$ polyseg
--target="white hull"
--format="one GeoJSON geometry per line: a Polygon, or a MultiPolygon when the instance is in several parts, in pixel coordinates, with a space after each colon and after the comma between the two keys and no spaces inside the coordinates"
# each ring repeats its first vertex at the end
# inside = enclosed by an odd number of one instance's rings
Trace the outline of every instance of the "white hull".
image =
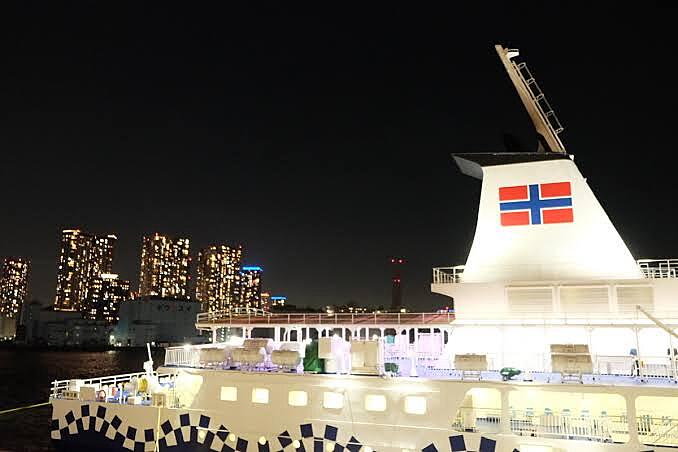
{"type": "MultiPolygon", "coordinates": [[[[567,432],[554,425],[549,432],[537,426],[532,430],[517,426],[518,416],[510,412],[508,406],[500,407],[497,419],[484,426],[477,423],[475,432],[461,432],[452,426],[469,390],[476,388],[496,390],[502,400],[508,400],[511,392],[540,391],[545,393],[616,394],[623,400],[629,413],[636,411],[633,404],[637,396],[675,396],[675,387],[604,386],[599,384],[548,384],[513,382],[438,380],[415,378],[384,378],[372,376],[305,375],[266,373],[250,373],[190,368],[190,373],[203,378],[198,391],[188,406],[181,408],[164,408],[60,399],[53,400],[53,417],[56,421],[52,435],[55,443],[65,445],[69,439],[78,441],[78,420],[82,405],[88,406],[89,414],[95,417],[100,406],[105,408],[104,419],[110,424],[117,415],[122,422],[117,428],[110,427],[103,436],[113,441],[117,433],[127,437],[129,425],[136,429],[135,436],[122,441],[120,450],[134,450],[135,442],[144,442],[144,450],[204,450],[223,450],[224,444],[234,449],[240,439],[240,448],[246,450],[295,450],[293,442],[298,441],[306,451],[339,450],[352,444],[366,449],[401,452],[405,450],[432,450],[431,445],[440,451],[453,450],[449,438],[462,435],[466,450],[502,451],[529,450],[528,445],[552,447],[532,450],[575,451],[608,451],[671,450],[660,446],[644,447],[639,443],[645,439],[656,439],[656,432],[638,435],[632,431],[614,433],[607,441],[626,441],[621,443],[559,438],[563,434],[575,438],[597,432],[579,432],[574,428],[567,432]],[[410,395],[423,396],[426,400],[425,414],[407,414],[403,409],[404,398],[410,395]],[[384,395],[386,400],[385,412],[366,411],[364,400],[367,395],[384,395]],[[344,402],[342,408],[330,409],[323,406],[324,392],[343,393],[344,402]],[[289,406],[288,393],[296,390],[308,393],[307,406],[289,406]],[[269,390],[268,403],[253,403],[251,398],[254,387],[269,390]],[[221,387],[237,387],[237,401],[220,401],[221,387]],[[215,434],[225,430],[235,435],[223,441],[215,434]],[[152,431],[152,441],[144,441],[146,429],[152,431]],[[310,423],[313,434],[308,436],[308,427],[310,423]],[[516,434],[513,430],[521,430],[523,436],[516,434]],[[196,444],[190,443],[191,433],[196,444]]],[[[96,429],[101,429],[103,421],[95,421],[96,429]]],[[[83,423],[86,430],[89,418],[83,423]]]]}

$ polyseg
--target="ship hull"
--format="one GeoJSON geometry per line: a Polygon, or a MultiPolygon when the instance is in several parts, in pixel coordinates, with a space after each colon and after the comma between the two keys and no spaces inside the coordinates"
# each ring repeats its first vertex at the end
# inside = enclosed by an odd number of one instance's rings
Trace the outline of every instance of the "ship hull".
{"type": "Polygon", "coordinates": [[[624,394],[656,396],[675,395],[675,388],[612,388],[601,385],[526,384],[509,382],[442,380],[415,378],[386,379],[370,376],[284,375],[194,370],[195,374],[204,377],[202,386],[192,403],[180,408],[157,407],[65,399],[53,399],[52,438],[56,451],[98,450],[107,451],[164,451],[349,452],[392,451],[459,452],[463,451],[508,452],[531,450],[559,452],[574,451],[602,451],[676,450],[655,445],[643,446],[615,438],[603,441],[588,439],[584,436],[550,437],[542,431],[516,433],[513,417],[505,430],[490,431],[479,425],[472,431],[453,427],[454,417],[470,390],[512,391],[537,390],[548,396],[564,391],[582,394],[607,394],[612,390],[622,398],[624,394]],[[404,394],[426,395],[428,402],[426,415],[403,415],[404,394]],[[348,403],[339,411],[322,408],[324,391],[338,391],[341,385],[348,403]],[[368,393],[386,394],[388,409],[381,413],[367,412],[362,402],[368,393]],[[291,408],[286,395],[292,390],[308,391],[308,406],[291,408]],[[270,399],[267,404],[251,403],[250,394],[255,388],[264,386],[270,389],[270,399]],[[239,387],[237,403],[220,400],[220,389],[226,385],[239,387]],[[546,446],[551,448],[533,449],[529,446],[546,446]]]}

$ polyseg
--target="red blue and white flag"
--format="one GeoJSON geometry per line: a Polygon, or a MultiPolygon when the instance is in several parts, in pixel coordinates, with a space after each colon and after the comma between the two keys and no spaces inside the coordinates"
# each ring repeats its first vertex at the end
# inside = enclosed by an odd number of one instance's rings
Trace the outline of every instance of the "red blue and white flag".
{"type": "Polygon", "coordinates": [[[573,222],[573,214],[571,188],[570,182],[559,182],[555,183],[534,184],[505,187],[499,187],[501,226],[535,225],[539,224],[568,223],[573,222]]]}

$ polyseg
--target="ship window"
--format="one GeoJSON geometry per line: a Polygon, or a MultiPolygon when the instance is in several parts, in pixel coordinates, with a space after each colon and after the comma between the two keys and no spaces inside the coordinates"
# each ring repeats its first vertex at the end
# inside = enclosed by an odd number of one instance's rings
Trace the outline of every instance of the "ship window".
{"type": "Polygon", "coordinates": [[[308,396],[307,392],[303,391],[289,391],[288,398],[288,404],[291,406],[306,406],[308,403],[308,396]]]}
{"type": "Polygon", "coordinates": [[[269,401],[269,390],[265,388],[253,388],[252,393],[252,402],[254,403],[263,404],[267,404],[269,401]]]}
{"type": "Polygon", "coordinates": [[[427,401],[425,397],[419,396],[407,396],[405,399],[404,409],[407,414],[413,414],[422,415],[426,413],[427,405],[427,401]]]}
{"type": "Polygon", "coordinates": [[[221,389],[220,399],[223,401],[237,401],[237,388],[235,387],[226,387],[222,386],[221,389]]]}
{"type": "Polygon", "coordinates": [[[378,395],[370,394],[365,396],[364,403],[365,410],[370,411],[375,411],[382,412],[386,410],[386,406],[387,404],[385,395],[378,395]]]}
{"type": "Polygon", "coordinates": [[[324,408],[333,409],[343,409],[343,394],[334,392],[323,392],[323,404],[324,408]]]}

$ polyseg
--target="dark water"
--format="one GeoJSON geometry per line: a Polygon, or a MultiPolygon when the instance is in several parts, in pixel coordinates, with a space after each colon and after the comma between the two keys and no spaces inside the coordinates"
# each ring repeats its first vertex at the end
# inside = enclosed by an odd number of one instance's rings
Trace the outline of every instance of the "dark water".
{"type": "MultiPolygon", "coordinates": [[[[0,349],[0,411],[11,408],[48,401],[51,381],[64,379],[93,377],[143,371],[142,365],[147,358],[145,349],[97,352],[72,352],[0,349]]],[[[49,451],[49,422],[51,418],[51,406],[36,408],[11,414],[0,415],[0,451],[49,451]]],[[[158,350],[153,352],[153,358],[156,365],[164,360],[164,351],[158,350]]]]}

